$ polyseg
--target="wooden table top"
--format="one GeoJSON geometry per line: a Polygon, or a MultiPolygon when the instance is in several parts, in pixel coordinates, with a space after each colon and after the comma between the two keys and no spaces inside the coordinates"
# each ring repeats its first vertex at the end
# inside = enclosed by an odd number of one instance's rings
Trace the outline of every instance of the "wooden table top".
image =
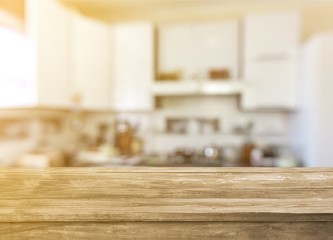
{"type": "Polygon", "coordinates": [[[10,223],[14,223],[21,227],[27,223],[41,224],[52,223],[52,226],[65,223],[72,224],[79,222],[81,227],[96,224],[131,222],[137,224],[147,222],[154,224],[177,222],[199,223],[244,222],[242,223],[285,222],[302,223],[317,222],[333,223],[333,169],[307,168],[284,169],[272,168],[53,168],[42,170],[12,168],[0,170],[0,232],[8,234],[10,223]]]}
{"type": "Polygon", "coordinates": [[[54,168],[45,170],[9,169],[0,170],[0,222],[43,221],[75,221],[79,219],[83,221],[122,221],[126,220],[137,221],[224,221],[228,220],[239,221],[304,220],[333,221],[333,169],[281,169],[221,168],[117,168],[108,169],[88,168],[54,168]]]}

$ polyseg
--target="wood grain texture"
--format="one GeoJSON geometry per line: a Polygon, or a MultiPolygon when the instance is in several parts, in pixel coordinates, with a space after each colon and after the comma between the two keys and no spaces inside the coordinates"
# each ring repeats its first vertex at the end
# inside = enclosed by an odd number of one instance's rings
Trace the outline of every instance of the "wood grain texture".
{"type": "Polygon", "coordinates": [[[244,222],[240,223],[230,222],[165,222],[136,222],[114,223],[102,223],[91,222],[87,223],[28,223],[6,224],[0,224],[0,239],[9,240],[7,239],[16,240],[47,240],[51,239],[64,240],[81,239],[79,240],[90,239],[106,240],[113,239],[129,240],[136,239],[144,240],[149,239],[157,240],[155,239],[169,240],[196,239],[200,240],[209,239],[232,239],[236,240],[251,239],[288,239],[293,240],[297,239],[308,240],[312,239],[319,240],[328,240],[333,239],[333,222],[297,223],[285,223],[281,222],[271,223],[267,222],[259,223],[254,223],[244,222]]]}
{"type": "Polygon", "coordinates": [[[331,239],[333,226],[333,169],[280,169],[258,168],[91,168],[55,168],[43,170],[23,169],[0,169],[0,239],[111,239],[149,239],[325,239],[331,239]]]}

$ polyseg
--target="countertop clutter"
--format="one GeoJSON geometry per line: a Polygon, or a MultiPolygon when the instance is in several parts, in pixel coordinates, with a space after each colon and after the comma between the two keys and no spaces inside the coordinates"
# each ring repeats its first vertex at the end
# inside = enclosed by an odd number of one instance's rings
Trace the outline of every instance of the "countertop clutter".
{"type": "MultiPolygon", "coordinates": [[[[302,165],[300,159],[297,159],[288,146],[281,144],[270,144],[261,145],[252,140],[250,133],[253,124],[246,124],[245,128],[236,128],[237,133],[247,133],[246,137],[242,144],[238,145],[230,144],[212,144],[199,147],[187,142],[169,151],[165,151],[161,152],[157,151],[145,152],[145,143],[144,138],[140,137],[138,133],[140,128],[139,122],[120,119],[114,121],[113,131],[110,130],[107,124],[103,123],[98,126],[97,134],[93,140],[88,141],[85,146],[75,152],[72,156],[69,165],[73,167],[92,166],[106,167],[121,166],[131,166],[178,167],[297,167],[302,165]]],[[[166,119],[166,131],[177,134],[192,134],[189,130],[190,126],[189,122],[185,119],[166,119]]],[[[213,118],[211,119],[198,119],[199,126],[200,131],[206,131],[206,134],[212,134],[219,129],[218,119],[213,118]]]]}
{"type": "Polygon", "coordinates": [[[10,118],[1,121],[0,138],[3,142],[25,143],[24,150],[14,154],[9,158],[0,159],[0,163],[9,163],[5,166],[32,168],[65,167],[127,167],[132,166],[153,167],[293,167],[302,166],[301,158],[296,157],[288,145],[281,143],[258,142],[251,130],[255,124],[247,121],[231,125],[238,142],[219,142],[218,139],[228,139],[229,135],[221,130],[220,119],[211,117],[199,118],[195,117],[185,118],[165,117],[165,130],[161,133],[150,132],[146,130],[152,127],[143,121],[140,117],[131,115],[115,118],[110,114],[100,117],[92,122],[81,113],[74,112],[69,114],[63,113],[52,117],[47,113],[31,115],[31,119],[26,119],[23,115],[14,121],[10,118]],[[171,137],[170,141],[155,144],[155,139],[159,140],[154,134],[159,134],[163,137],[171,137]],[[202,143],[195,142],[196,138],[203,138],[202,143]],[[178,138],[182,141],[175,141],[171,138],[178,138]]]}
{"type": "Polygon", "coordinates": [[[82,167],[101,167],[130,166],[153,167],[297,167],[302,165],[289,151],[287,147],[269,146],[263,149],[256,147],[250,143],[246,143],[240,149],[232,146],[216,147],[218,146],[208,146],[202,149],[186,148],[179,148],[169,153],[163,154],[151,153],[153,154],[131,155],[120,155],[113,152],[114,148],[106,146],[93,150],[82,150],[77,153],[69,166],[82,167]]]}
{"type": "MultiPolygon", "coordinates": [[[[74,154],[70,162],[70,166],[75,167],[83,166],[88,167],[96,166],[101,167],[127,166],[156,167],[295,167],[302,166],[302,163],[295,157],[287,146],[274,145],[262,146],[257,145],[249,141],[240,146],[226,145],[223,146],[213,145],[202,148],[179,147],[170,152],[162,153],[147,153],[135,151],[122,152],[123,150],[115,145],[109,143],[105,143],[97,147],[81,149],[74,154]]],[[[132,140],[130,135],[127,135],[125,144],[131,143],[132,140]]],[[[139,144],[144,144],[141,140],[139,144]]]]}
{"type": "Polygon", "coordinates": [[[1,182],[0,211],[0,235],[2,239],[100,239],[172,239],[177,240],[188,239],[302,239],[306,240],[321,239],[330,239],[333,234],[333,172],[329,169],[308,169],[236,168],[85,168],[53,168],[44,170],[12,169],[0,169],[1,182]]]}

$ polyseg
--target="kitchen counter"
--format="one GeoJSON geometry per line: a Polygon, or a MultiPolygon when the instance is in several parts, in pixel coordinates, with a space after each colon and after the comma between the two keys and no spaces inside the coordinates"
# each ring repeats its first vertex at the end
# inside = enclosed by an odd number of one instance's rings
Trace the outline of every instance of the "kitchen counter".
{"type": "Polygon", "coordinates": [[[313,169],[301,168],[295,169],[261,168],[52,168],[44,170],[22,169],[0,169],[0,239],[208,239],[330,239],[333,235],[333,169],[313,169]]]}

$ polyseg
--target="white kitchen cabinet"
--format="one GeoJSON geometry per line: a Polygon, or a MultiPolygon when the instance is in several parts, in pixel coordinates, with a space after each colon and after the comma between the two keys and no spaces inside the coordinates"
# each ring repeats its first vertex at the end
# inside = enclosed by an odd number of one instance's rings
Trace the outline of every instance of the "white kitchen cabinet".
{"type": "Polygon", "coordinates": [[[81,104],[84,109],[103,110],[132,111],[151,110],[153,104],[151,90],[151,86],[153,75],[153,30],[151,24],[141,23],[120,23],[109,25],[81,16],[77,16],[75,20],[74,29],[74,85],[75,93],[81,98],[81,104]]]}
{"type": "Polygon", "coordinates": [[[153,75],[153,26],[148,23],[132,23],[108,25],[76,14],[65,7],[58,0],[26,0],[26,24],[28,37],[14,37],[18,42],[10,40],[13,51],[7,54],[7,60],[8,71],[1,71],[0,76],[1,87],[0,92],[0,107],[45,107],[68,108],[79,103],[83,109],[96,110],[106,110],[129,111],[152,110],[153,102],[151,90],[153,75]]]}
{"type": "Polygon", "coordinates": [[[3,80],[5,76],[0,76],[2,84],[0,102],[0,107],[45,107],[68,108],[74,104],[74,100],[79,101],[83,109],[102,110],[111,108],[112,82],[111,73],[113,68],[111,46],[112,33],[108,25],[77,15],[56,0],[26,0],[26,18],[27,38],[23,37],[15,43],[15,49],[10,56],[17,75],[7,74],[8,81],[3,80]]]}
{"type": "Polygon", "coordinates": [[[244,22],[244,42],[245,60],[262,60],[276,58],[286,58],[297,51],[300,39],[300,15],[295,12],[285,12],[281,13],[276,13],[257,15],[253,15],[245,17],[244,22]]]}
{"type": "Polygon", "coordinates": [[[153,70],[154,65],[153,58],[153,26],[149,23],[119,23],[114,25],[113,40],[114,66],[114,71],[113,76],[114,82],[112,104],[113,102],[113,109],[120,111],[132,111],[151,110],[153,106],[152,92],[153,70]]]}
{"type": "Polygon", "coordinates": [[[226,22],[212,22],[164,25],[160,27],[158,38],[158,73],[172,72],[179,71],[181,74],[179,81],[155,81],[153,91],[156,96],[180,95],[212,95],[236,94],[240,92],[239,87],[235,87],[238,81],[239,73],[239,25],[237,21],[228,21],[226,22]],[[233,81],[210,81],[209,76],[209,71],[213,69],[228,69],[230,77],[233,81]]]}
{"type": "Polygon", "coordinates": [[[300,18],[299,13],[289,12],[287,13],[279,13],[246,17],[244,21],[244,89],[242,97],[242,107],[247,110],[264,108],[267,109],[275,108],[291,110],[297,108],[297,86],[299,58],[298,54],[300,41],[300,18]]]}
{"type": "Polygon", "coordinates": [[[158,72],[170,72],[180,70],[182,74],[182,79],[192,79],[195,75],[195,78],[208,79],[209,70],[222,68],[229,69],[230,73],[230,78],[238,78],[238,52],[239,38],[238,34],[239,30],[237,21],[232,21],[228,22],[215,22],[183,24],[176,24],[161,26],[158,39],[158,72]]]}
{"type": "Polygon", "coordinates": [[[183,79],[191,78],[192,75],[195,74],[196,68],[196,62],[195,58],[197,54],[195,52],[195,45],[194,28],[193,24],[177,24],[173,25],[166,25],[159,28],[158,45],[158,72],[167,72],[180,71],[183,79]]]}
{"type": "Polygon", "coordinates": [[[22,98],[22,102],[17,104],[17,106],[36,106],[59,107],[67,107],[71,104],[72,88],[72,73],[71,46],[72,40],[71,36],[72,24],[72,13],[58,1],[54,0],[27,0],[25,5],[26,7],[26,26],[30,44],[29,51],[30,60],[28,64],[30,70],[27,77],[26,83],[26,87],[29,91],[29,97],[26,99],[22,98]]]}
{"type": "Polygon", "coordinates": [[[238,64],[239,66],[238,58],[239,54],[238,50],[239,46],[239,30],[237,21],[231,21],[229,22],[215,22],[201,23],[195,25],[193,41],[195,41],[196,47],[191,51],[194,51],[196,55],[195,57],[196,65],[195,67],[199,70],[200,75],[205,79],[209,79],[209,70],[214,69],[229,69],[230,78],[234,79],[238,78],[238,64]]]}
{"type": "Polygon", "coordinates": [[[111,74],[113,70],[111,46],[112,32],[109,25],[103,23],[77,14],[75,17],[73,32],[73,58],[74,66],[73,70],[74,82],[74,90],[73,94],[79,98],[78,100],[83,109],[104,110],[110,109],[111,105],[111,97],[112,79],[111,74]]]}

